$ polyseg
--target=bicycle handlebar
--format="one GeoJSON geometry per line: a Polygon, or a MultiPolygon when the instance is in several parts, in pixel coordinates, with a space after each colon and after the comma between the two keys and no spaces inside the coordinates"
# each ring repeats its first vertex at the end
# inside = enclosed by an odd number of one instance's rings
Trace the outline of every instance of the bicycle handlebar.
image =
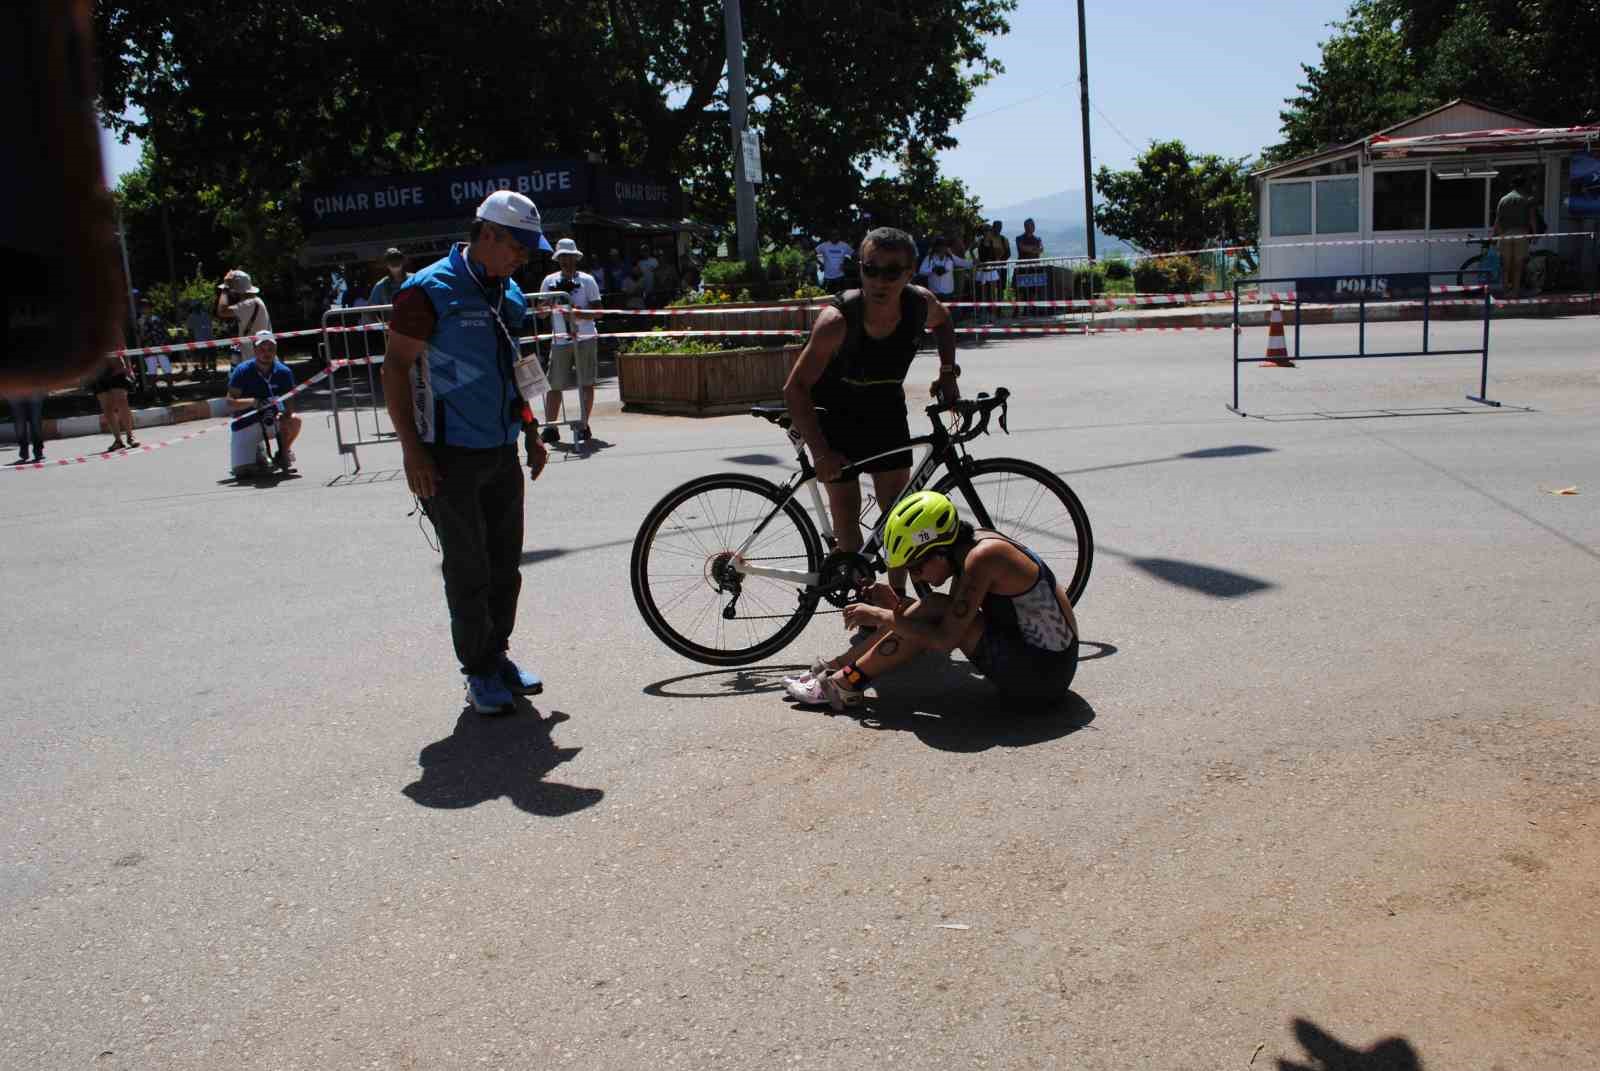
{"type": "Polygon", "coordinates": [[[942,402],[925,407],[925,414],[935,422],[942,413],[952,412],[958,414],[962,421],[961,428],[950,436],[954,441],[965,442],[987,433],[990,419],[996,409],[1000,410],[999,422],[1001,429],[1009,434],[1007,415],[1009,392],[1007,388],[999,387],[992,396],[983,392],[972,399],[960,399],[947,403],[942,402]]]}

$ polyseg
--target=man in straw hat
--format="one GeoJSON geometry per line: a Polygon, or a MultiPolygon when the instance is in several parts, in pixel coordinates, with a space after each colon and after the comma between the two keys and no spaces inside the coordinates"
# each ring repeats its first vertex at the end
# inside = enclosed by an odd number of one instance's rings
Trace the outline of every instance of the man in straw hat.
{"type": "Polygon", "coordinates": [[[559,270],[545,277],[540,288],[543,292],[564,292],[572,299],[573,309],[569,314],[560,303],[541,304],[537,310],[540,317],[552,315],[554,337],[548,377],[550,388],[545,401],[546,426],[542,434],[544,443],[559,443],[559,430],[554,425],[560,411],[563,392],[576,383],[580,397],[581,422],[573,431],[575,445],[591,438],[590,421],[594,401],[598,362],[598,341],[594,310],[601,305],[600,288],[595,278],[577,267],[583,255],[572,238],[561,238],[554,251],[559,270]]]}
{"type": "Polygon", "coordinates": [[[214,312],[217,319],[231,319],[237,322],[242,360],[246,363],[254,357],[253,338],[257,332],[273,330],[266,305],[248,273],[240,269],[233,269],[227,273],[219,287],[214,312]]]}

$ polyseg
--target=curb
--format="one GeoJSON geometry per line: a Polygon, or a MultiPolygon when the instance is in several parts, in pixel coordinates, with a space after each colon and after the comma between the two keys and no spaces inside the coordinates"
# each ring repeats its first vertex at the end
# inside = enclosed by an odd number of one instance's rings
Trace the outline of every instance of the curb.
{"type": "MultiPolygon", "coordinates": [[[[224,399],[217,398],[201,401],[182,402],[167,406],[133,410],[135,428],[156,427],[228,416],[224,399]]],[[[48,441],[108,434],[101,415],[86,415],[61,419],[46,419],[43,423],[44,439],[48,441]]],[[[0,424],[0,443],[15,443],[17,438],[15,422],[0,424]]]]}

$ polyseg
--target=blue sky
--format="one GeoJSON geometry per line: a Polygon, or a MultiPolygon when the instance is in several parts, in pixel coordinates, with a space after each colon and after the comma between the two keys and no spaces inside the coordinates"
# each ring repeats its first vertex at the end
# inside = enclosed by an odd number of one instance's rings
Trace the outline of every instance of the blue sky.
{"type": "MultiPolygon", "coordinates": [[[[1316,62],[1333,21],[1348,11],[1348,0],[1225,0],[1223,4],[1137,0],[1086,0],[1091,105],[1091,139],[1094,166],[1127,167],[1149,141],[1179,138],[1193,151],[1248,157],[1278,139],[1279,110],[1303,77],[1299,64],[1316,62]]],[[[996,208],[1083,185],[1076,7],[1074,0],[1022,0],[1011,18],[1011,33],[994,41],[990,52],[1004,63],[1007,71],[977,91],[966,120],[956,131],[961,146],[940,155],[943,172],[966,182],[988,208],[996,208]]]]}
{"type": "MultiPolygon", "coordinates": [[[[1179,137],[1194,151],[1248,157],[1278,139],[1278,112],[1302,76],[1299,64],[1314,62],[1331,23],[1347,11],[1348,0],[1227,0],[1220,10],[1190,1],[1086,0],[1091,102],[1103,115],[1090,112],[1094,164],[1125,168],[1148,141],[1179,137]]],[[[1072,0],[1022,0],[1011,19],[1012,32],[994,41],[992,51],[1008,69],[978,92],[958,133],[962,145],[940,155],[945,173],[964,180],[991,210],[1082,185],[1076,3],[1072,0]]],[[[138,146],[124,146],[103,138],[111,180],[138,164],[138,146]]]]}

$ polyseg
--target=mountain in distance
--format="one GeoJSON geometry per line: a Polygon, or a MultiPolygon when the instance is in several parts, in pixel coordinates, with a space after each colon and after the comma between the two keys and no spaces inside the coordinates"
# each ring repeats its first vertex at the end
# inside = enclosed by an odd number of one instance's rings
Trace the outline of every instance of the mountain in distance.
{"type": "MultiPolygon", "coordinates": [[[[1044,242],[1044,256],[1081,256],[1087,253],[1084,194],[1082,189],[1070,189],[1030,199],[998,209],[985,208],[986,219],[1003,221],[1003,233],[1014,242],[1016,235],[1022,232],[1023,221],[1028,218],[1034,219],[1037,233],[1044,242]]],[[[1114,253],[1132,255],[1138,252],[1131,246],[1098,230],[1096,234],[1096,255],[1102,257],[1114,253]]]]}

